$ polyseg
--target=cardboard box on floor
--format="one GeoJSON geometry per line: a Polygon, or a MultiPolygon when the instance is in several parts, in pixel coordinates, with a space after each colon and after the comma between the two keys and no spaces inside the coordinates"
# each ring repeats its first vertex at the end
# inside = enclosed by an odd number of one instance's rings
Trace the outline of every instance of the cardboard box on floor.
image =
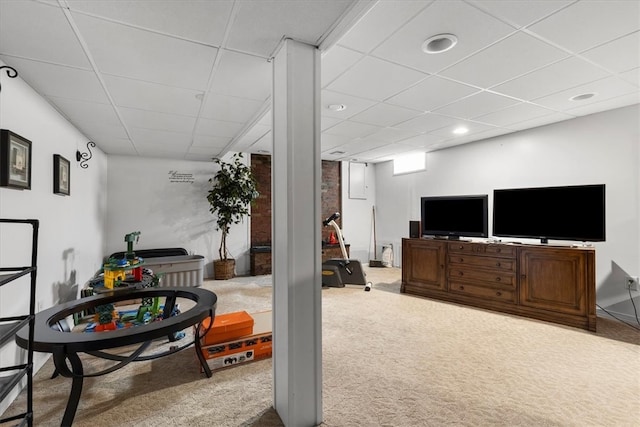
{"type": "Polygon", "coordinates": [[[253,334],[225,342],[202,347],[203,354],[211,370],[217,370],[249,362],[268,358],[272,356],[272,310],[249,314],[254,319],[253,334]]]}

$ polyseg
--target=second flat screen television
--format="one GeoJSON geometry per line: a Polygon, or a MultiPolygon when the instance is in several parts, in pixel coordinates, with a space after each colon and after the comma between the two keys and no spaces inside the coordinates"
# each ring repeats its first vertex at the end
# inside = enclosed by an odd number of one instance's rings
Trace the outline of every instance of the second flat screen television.
{"type": "Polygon", "coordinates": [[[462,236],[471,237],[488,237],[488,195],[471,195],[469,196],[437,196],[421,198],[421,212],[422,236],[428,236],[445,237],[449,239],[458,239],[462,236]]]}
{"type": "Polygon", "coordinates": [[[531,188],[502,189],[494,190],[493,201],[493,235],[509,237],[539,238],[545,244],[549,239],[583,241],[605,241],[605,184],[597,185],[583,185],[531,188]]]}

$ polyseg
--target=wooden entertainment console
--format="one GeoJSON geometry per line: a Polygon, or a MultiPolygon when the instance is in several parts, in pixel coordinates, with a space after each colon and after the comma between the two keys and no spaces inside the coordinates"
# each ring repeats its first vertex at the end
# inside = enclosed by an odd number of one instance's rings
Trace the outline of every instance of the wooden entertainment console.
{"type": "Polygon", "coordinates": [[[402,279],[401,292],[458,303],[596,331],[595,299],[595,250],[591,248],[501,243],[491,243],[411,238],[402,240],[402,279]]]}

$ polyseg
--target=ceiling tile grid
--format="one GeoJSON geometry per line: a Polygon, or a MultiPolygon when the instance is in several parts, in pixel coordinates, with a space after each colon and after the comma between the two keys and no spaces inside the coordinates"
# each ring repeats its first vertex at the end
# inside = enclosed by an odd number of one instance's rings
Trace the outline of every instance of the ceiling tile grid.
{"type": "Polygon", "coordinates": [[[17,69],[20,76],[106,153],[208,161],[230,150],[271,152],[270,109],[272,66],[269,60],[285,36],[313,45],[331,39],[321,53],[321,150],[323,158],[337,160],[385,161],[397,154],[418,150],[431,151],[633,104],[640,102],[640,0],[384,0],[368,2],[356,22],[349,21],[354,9],[363,5],[354,0],[220,0],[216,1],[64,0],[0,1],[0,61],[17,69]],[[424,53],[422,46],[429,37],[443,33],[457,36],[457,45],[439,54],[424,53]],[[465,135],[451,133],[462,126],[469,128],[465,135]]]}

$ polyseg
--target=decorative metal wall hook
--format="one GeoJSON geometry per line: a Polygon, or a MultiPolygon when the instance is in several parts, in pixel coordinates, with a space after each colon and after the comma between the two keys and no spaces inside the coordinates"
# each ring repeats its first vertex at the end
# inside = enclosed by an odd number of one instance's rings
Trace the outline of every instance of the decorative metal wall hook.
{"type": "Polygon", "coordinates": [[[77,149],[76,156],[76,160],[80,163],[80,167],[85,169],[88,168],[88,164],[86,162],[90,159],[92,158],[92,154],[90,146],[91,147],[95,147],[96,145],[94,142],[90,141],[87,144],[87,148],[88,152],[82,153],[78,150],[77,149]]]}
{"type": "MultiPolygon", "coordinates": [[[[7,74],[9,78],[13,78],[17,77],[18,73],[14,68],[9,66],[3,65],[4,66],[0,66],[0,70],[5,69],[6,69],[6,74],[7,74]]],[[[1,83],[0,85],[0,92],[1,90],[1,83]]]]}

